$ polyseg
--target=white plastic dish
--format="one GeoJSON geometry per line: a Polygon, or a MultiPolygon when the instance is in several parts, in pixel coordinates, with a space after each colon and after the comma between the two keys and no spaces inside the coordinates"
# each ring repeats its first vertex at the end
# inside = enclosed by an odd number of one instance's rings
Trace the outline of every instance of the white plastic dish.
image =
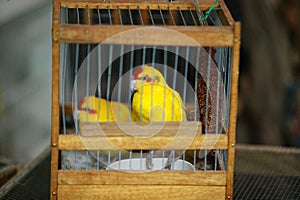
{"type": "MultiPolygon", "coordinates": [[[[168,159],[166,158],[153,158],[153,166],[151,169],[147,169],[146,166],[146,159],[144,158],[134,158],[132,159],[126,159],[114,162],[115,163],[110,164],[110,165],[107,169],[113,170],[130,171],[150,171],[161,170],[166,167],[165,166],[168,159]]],[[[179,159],[172,164],[170,169],[173,170],[189,171],[193,171],[194,170],[194,166],[190,163],[186,161],[179,159]]]]}

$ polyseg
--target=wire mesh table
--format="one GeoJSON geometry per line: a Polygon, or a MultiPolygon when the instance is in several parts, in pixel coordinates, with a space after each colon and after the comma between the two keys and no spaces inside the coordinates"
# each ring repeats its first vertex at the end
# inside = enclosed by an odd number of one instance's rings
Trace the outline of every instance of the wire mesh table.
{"type": "MultiPolygon", "coordinates": [[[[300,199],[300,149],[292,148],[245,145],[238,145],[236,151],[235,173],[234,190],[234,199],[268,199],[296,200],[300,199]]],[[[10,200],[27,199],[49,199],[50,195],[50,150],[48,149],[30,164],[26,166],[23,170],[0,189],[0,199],[10,200]]]]}
{"type": "Polygon", "coordinates": [[[236,153],[235,175],[234,190],[234,195],[235,199],[294,199],[292,200],[300,199],[300,149],[277,147],[255,146],[238,146],[236,153]]]}

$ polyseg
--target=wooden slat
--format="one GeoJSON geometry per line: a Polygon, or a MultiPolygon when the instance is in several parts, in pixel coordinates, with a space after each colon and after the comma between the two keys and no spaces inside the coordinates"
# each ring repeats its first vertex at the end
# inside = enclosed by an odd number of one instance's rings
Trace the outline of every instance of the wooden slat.
{"type": "Polygon", "coordinates": [[[177,10],[171,10],[171,8],[169,13],[168,11],[168,23],[167,24],[175,26],[176,24],[176,23],[178,16],[177,10]],[[172,18],[173,16],[173,20],[172,18]]]}
{"type": "Polygon", "coordinates": [[[83,150],[87,149],[92,150],[120,150],[118,149],[127,150],[137,150],[142,149],[146,150],[157,149],[176,149],[180,150],[187,149],[228,149],[227,135],[198,135],[192,138],[190,137],[184,137],[184,136],[176,138],[177,142],[171,143],[171,141],[175,138],[171,136],[158,136],[147,138],[141,138],[128,136],[120,137],[83,137],[72,135],[59,135],[59,149],[66,150],[83,150]]]}
{"type": "Polygon", "coordinates": [[[51,130],[51,147],[52,145],[51,154],[51,169],[50,200],[57,200],[57,190],[58,168],[58,142],[59,120],[59,116],[60,112],[59,105],[59,93],[60,77],[59,79],[60,72],[59,68],[60,58],[60,45],[58,41],[57,36],[58,31],[60,22],[60,9],[58,1],[54,1],[53,6],[52,29],[52,86],[52,110],[51,125],[52,123],[51,130]]]}
{"type": "Polygon", "coordinates": [[[181,26],[136,26],[106,25],[95,25],[91,26],[85,25],[61,25],[60,29],[56,39],[63,43],[96,43],[111,44],[144,45],[181,46],[232,46],[234,37],[232,28],[228,26],[220,27],[207,26],[205,27],[187,26],[189,27],[181,26]],[[172,37],[169,37],[171,33],[172,37]]]}
{"type": "Polygon", "coordinates": [[[112,21],[113,19],[112,23],[115,24],[121,24],[120,17],[118,11],[119,10],[112,10],[112,16],[113,14],[112,21]]]}
{"type": "Polygon", "coordinates": [[[181,199],[190,200],[207,200],[224,199],[225,191],[225,186],[160,186],[150,185],[144,186],[138,185],[130,186],[122,185],[124,186],[105,185],[107,186],[81,185],[58,185],[58,199],[69,200],[94,199],[100,200],[115,199],[130,200],[134,199],[149,200],[157,199],[164,200],[170,200],[168,199],[177,200],[183,200],[181,199]]]}
{"type": "MultiPolygon", "coordinates": [[[[128,5],[132,9],[137,9],[138,5],[141,9],[148,9],[148,7],[152,10],[159,10],[159,6],[162,10],[166,10],[170,7],[170,10],[177,10],[179,6],[181,10],[195,9],[191,1],[185,0],[184,2],[183,0],[170,3],[170,2],[163,0],[149,1],[145,2],[144,0],[131,0],[133,1],[128,0],[124,1],[120,0],[116,1],[117,0],[112,0],[109,2],[102,2],[90,0],[89,1],[67,0],[68,1],[64,0],[65,1],[61,1],[61,7],[76,8],[76,7],[80,8],[84,8],[88,7],[90,9],[97,9],[95,8],[104,9],[117,9],[118,7],[121,9],[128,9],[128,5]]],[[[215,0],[205,0],[200,2],[200,7],[203,11],[207,10],[211,7],[215,0]]],[[[218,7],[218,4],[215,6],[218,7]]]]}
{"type": "Polygon", "coordinates": [[[230,12],[225,3],[224,0],[220,0],[219,2],[220,6],[222,9],[224,15],[226,19],[227,23],[223,23],[226,24],[228,23],[231,27],[232,26],[234,25],[234,20],[231,14],[230,13],[230,12]]]}
{"type": "Polygon", "coordinates": [[[232,22],[229,23],[228,19],[227,19],[225,14],[223,10],[217,10],[217,13],[220,20],[223,26],[231,26],[232,24],[232,22]]]}
{"type": "Polygon", "coordinates": [[[226,172],[217,172],[209,171],[205,172],[199,171],[192,172],[172,171],[165,171],[143,172],[144,173],[136,172],[108,171],[76,171],[78,172],[70,171],[59,171],[58,176],[58,184],[69,185],[195,185],[202,186],[206,185],[215,186],[226,186],[226,172]]]}
{"type": "Polygon", "coordinates": [[[143,122],[142,123],[136,122],[101,122],[99,123],[95,122],[91,122],[87,123],[83,122],[80,123],[80,136],[95,136],[116,137],[133,136],[138,137],[142,137],[144,138],[154,136],[168,136],[166,137],[183,136],[192,137],[196,135],[202,133],[202,123],[198,121],[190,121],[186,122],[153,122],[149,123],[143,122]]]}
{"type": "MultiPolygon", "coordinates": [[[[74,115],[73,114],[73,107],[71,106],[74,106],[70,103],[66,103],[64,106],[65,115],[70,116],[74,115]]],[[[60,104],[60,114],[62,110],[62,107],[60,104]]]]}
{"type": "Polygon", "coordinates": [[[142,18],[144,25],[148,25],[149,23],[149,19],[148,10],[143,9],[139,11],[141,12],[141,17],[142,18]]]}
{"type": "Polygon", "coordinates": [[[235,154],[236,132],[237,113],[238,109],[238,86],[239,70],[240,42],[241,24],[236,22],[235,27],[235,43],[233,48],[232,61],[232,72],[230,100],[230,109],[229,124],[228,145],[228,149],[227,172],[227,180],[226,195],[227,199],[232,199],[233,197],[233,192],[234,160],[235,154]]]}

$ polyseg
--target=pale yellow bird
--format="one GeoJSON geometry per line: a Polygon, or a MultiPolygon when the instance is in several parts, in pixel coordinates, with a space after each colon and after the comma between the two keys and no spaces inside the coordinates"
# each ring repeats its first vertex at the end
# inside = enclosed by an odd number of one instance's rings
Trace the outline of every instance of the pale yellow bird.
{"type": "Polygon", "coordinates": [[[89,96],[81,99],[78,105],[79,113],[79,117],[78,117],[80,122],[127,122],[130,120],[130,116],[128,108],[128,106],[122,103],[117,102],[113,101],[108,101],[102,98],[98,98],[94,96],[89,96]]]}
{"type": "MultiPolygon", "coordinates": [[[[81,99],[78,105],[79,113],[79,117],[78,115],[79,122],[128,122],[130,119],[130,114],[128,108],[128,106],[122,103],[117,102],[113,101],[108,101],[102,98],[98,98],[94,96],[89,96],[81,99]]],[[[108,151],[97,151],[100,153],[99,162],[104,165],[101,167],[107,168],[113,162],[119,160],[121,155],[121,159],[129,157],[129,152],[124,150],[112,150],[108,151]]]]}

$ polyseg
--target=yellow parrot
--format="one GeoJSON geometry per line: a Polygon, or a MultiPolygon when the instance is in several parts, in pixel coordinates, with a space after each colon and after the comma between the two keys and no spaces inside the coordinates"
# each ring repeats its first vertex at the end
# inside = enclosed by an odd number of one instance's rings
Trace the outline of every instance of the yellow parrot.
{"type": "MultiPolygon", "coordinates": [[[[172,121],[176,122],[183,121],[187,121],[185,110],[182,100],[179,94],[168,86],[162,74],[156,69],[147,65],[145,65],[138,68],[134,73],[132,77],[131,84],[131,88],[133,95],[131,105],[131,113],[132,121],[139,122],[153,122],[172,121]]],[[[151,169],[153,166],[152,160],[153,156],[153,150],[151,150],[148,157],[146,159],[146,165],[147,169],[151,169]]],[[[172,150],[167,161],[166,168],[170,168],[172,158],[176,152],[172,150]]]]}
{"type": "Polygon", "coordinates": [[[94,96],[89,96],[81,99],[78,105],[79,112],[79,116],[78,119],[82,122],[127,122],[130,120],[130,116],[128,108],[128,106],[124,104],[113,101],[108,101],[102,98],[98,98],[94,96]],[[88,106],[88,109],[86,109],[86,106],[88,106]]]}
{"type": "Polygon", "coordinates": [[[156,69],[147,65],[145,65],[138,68],[134,73],[131,82],[131,89],[134,93],[132,98],[131,107],[132,105],[131,112],[132,121],[140,122],[148,122],[153,121],[157,122],[168,121],[173,121],[177,122],[182,121],[187,121],[185,110],[180,95],[174,90],[169,87],[166,82],[162,74],[156,69]]]}

